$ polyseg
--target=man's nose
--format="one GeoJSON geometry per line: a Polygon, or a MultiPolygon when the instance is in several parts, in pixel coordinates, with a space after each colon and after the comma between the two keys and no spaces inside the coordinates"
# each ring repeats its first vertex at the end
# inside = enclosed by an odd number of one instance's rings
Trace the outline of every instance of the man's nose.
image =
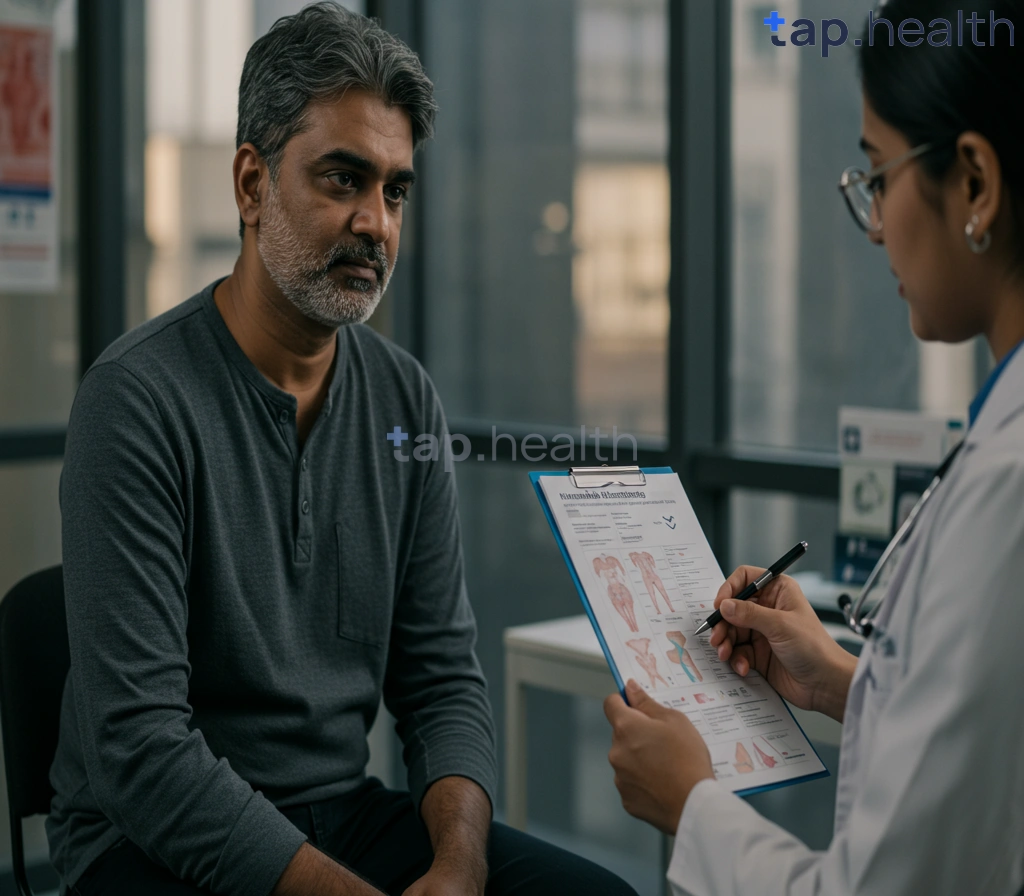
{"type": "Polygon", "coordinates": [[[376,244],[382,244],[388,240],[390,233],[390,224],[386,202],[384,195],[375,193],[366,197],[359,205],[352,222],[352,230],[354,234],[369,237],[376,244]]]}

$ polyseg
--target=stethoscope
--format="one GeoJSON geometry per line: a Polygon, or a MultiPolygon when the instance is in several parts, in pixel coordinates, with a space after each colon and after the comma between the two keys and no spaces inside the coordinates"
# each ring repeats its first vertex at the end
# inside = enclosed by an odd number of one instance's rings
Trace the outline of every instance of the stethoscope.
{"type": "Polygon", "coordinates": [[[843,593],[837,600],[848,628],[856,634],[868,639],[874,630],[874,620],[884,602],[884,596],[865,611],[864,609],[868,596],[882,579],[882,575],[894,555],[898,555],[907,540],[915,522],[952,464],[964,443],[960,442],[944,459],[931,482],[914,506],[894,537],[890,542],[867,578],[855,604],[849,593],[843,593]]]}

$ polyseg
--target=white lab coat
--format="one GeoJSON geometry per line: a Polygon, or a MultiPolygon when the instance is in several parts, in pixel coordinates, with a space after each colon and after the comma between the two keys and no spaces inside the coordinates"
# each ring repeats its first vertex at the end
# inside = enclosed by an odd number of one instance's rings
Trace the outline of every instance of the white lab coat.
{"type": "Polygon", "coordinates": [[[877,624],[881,634],[866,642],[850,687],[843,727],[834,836],[828,851],[814,852],[711,780],[693,789],[681,817],[668,876],[674,894],[690,896],[868,896],[923,894],[934,896],[1014,896],[1024,885],[1024,694],[1021,687],[1024,652],[1024,348],[1015,354],[996,382],[966,440],[965,446],[922,513],[896,571],[877,624]]]}

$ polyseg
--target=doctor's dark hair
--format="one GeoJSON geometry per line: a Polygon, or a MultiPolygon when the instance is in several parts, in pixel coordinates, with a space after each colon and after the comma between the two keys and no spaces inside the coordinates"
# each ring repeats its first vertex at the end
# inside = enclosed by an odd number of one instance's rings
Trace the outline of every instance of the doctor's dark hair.
{"type": "Polygon", "coordinates": [[[268,32],[251,45],[245,59],[239,89],[236,149],[246,142],[252,143],[266,162],[272,178],[276,178],[281,156],[288,141],[307,127],[306,111],[311,102],[335,99],[351,88],[365,90],[381,98],[386,104],[403,108],[411,120],[414,149],[432,136],[437,109],[432,82],[428,78],[417,55],[407,45],[368,18],[348,10],[332,0],[323,0],[306,6],[296,14],[278,19],[268,32]]]}
{"type": "Polygon", "coordinates": [[[875,14],[890,21],[895,32],[906,19],[917,19],[930,31],[931,23],[941,18],[952,23],[952,46],[933,46],[925,39],[917,46],[906,46],[898,39],[890,43],[889,27],[881,23],[863,33],[859,56],[862,87],[866,100],[882,120],[903,134],[912,147],[932,142],[937,148],[919,157],[920,168],[928,179],[937,183],[951,170],[956,158],[956,139],[966,131],[976,131],[989,140],[999,158],[1003,178],[1011,197],[1011,210],[1019,263],[1024,263],[1024,50],[1015,46],[1017,36],[1024,38],[1024,0],[889,0],[875,14]],[[985,46],[974,46],[968,20],[974,11],[985,24],[978,26],[978,35],[985,46]],[[957,46],[958,16],[963,12],[963,46],[957,46]],[[1006,20],[992,29],[992,19],[1006,20]]]}

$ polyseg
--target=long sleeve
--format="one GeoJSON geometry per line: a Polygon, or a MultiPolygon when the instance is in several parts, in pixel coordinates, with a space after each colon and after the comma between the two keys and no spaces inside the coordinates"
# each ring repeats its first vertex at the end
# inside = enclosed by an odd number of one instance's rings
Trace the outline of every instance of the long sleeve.
{"type": "Polygon", "coordinates": [[[1019,760],[1024,739],[1024,721],[1015,696],[1024,608],[1021,587],[1024,577],[1024,462],[1018,452],[1007,451],[972,460],[954,492],[946,496],[927,542],[907,654],[879,658],[866,669],[865,686],[877,691],[864,705],[877,713],[872,741],[855,745],[861,757],[855,796],[848,818],[825,853],[814,852],[711,781],[695,787],[683,812],[669,874],[674,893],[690,896],[812,896],[886,896],[915,893],[955,896],[966,893],[1014,896],[1024,881],[1024,767],[1019,760]]]}
{"type": "Polygon", "coordinates": [[[116,361],[93,367],[81,385],[72,411],[61,487],[64,575],[71,656],[71,682],[84,766],[98,807],[117,829],[177,876],[218,893],[246,896],[268,893],[305,838],[273,805],[211,752],[201,731],[190,725],[186,550],[189,543],[187,446],[145,385],[116,361]]]}
{"type": "MultiPolygon", "coordinates": [[[[443,459],[423,463],[422,493],[413,532],[413,542],[395,606],[384,692],[385,704],[397,720],[397,731],[403,743],[410,792],[417,807],[431,784],[444,776],[459,775],[475,781],[487,794],[494,806],[497,781],[494,728],[484,678],[475,654],[476,627],[465,586],[454,473],[445,471],[443,459]]],[[[425,432],[432,432],[444,446],[447,431],[438,400],[430,388],[425,432]]]]}

